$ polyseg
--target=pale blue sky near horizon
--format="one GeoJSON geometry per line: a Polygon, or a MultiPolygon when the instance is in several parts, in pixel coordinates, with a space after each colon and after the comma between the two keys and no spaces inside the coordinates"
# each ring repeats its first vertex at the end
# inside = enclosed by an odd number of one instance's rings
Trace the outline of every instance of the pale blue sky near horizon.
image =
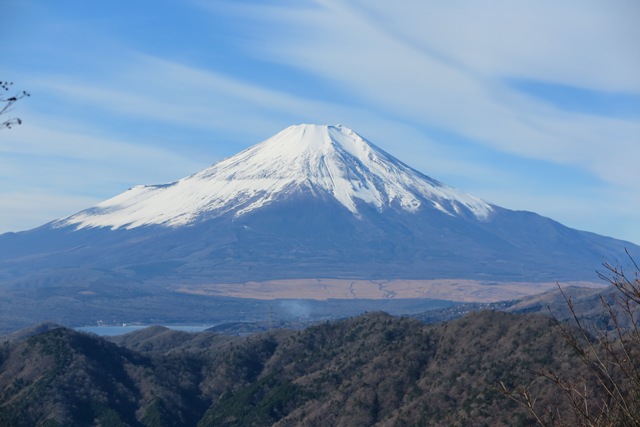
{"type": "Polygon", "coordinates": [[[32,96],[17,103],[12,114],[25,120],[23,125],[0,131],[0,233],[30,229],[97,204],[135,185],[172,182],[264,140],[289,125],[302,123],[343,124],[424,174],[508,209],[534,211],[571,227],[640,243],[640,48],[640,2],[633,0],[580,0],[523,2],[458,0],[449,2],[301,0],[219,0],[86,2],[75,0],[4,0],[0,20],[0,80],[13,81],[16,89],[28,90],[32,96]]]}

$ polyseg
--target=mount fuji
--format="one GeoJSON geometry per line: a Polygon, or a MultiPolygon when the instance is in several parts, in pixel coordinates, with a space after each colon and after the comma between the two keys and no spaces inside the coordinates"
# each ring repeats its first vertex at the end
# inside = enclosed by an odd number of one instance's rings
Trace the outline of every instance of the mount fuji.
{"type": "MultiPolygon", "coordinates": [[[[458,190],[418,172],[344,126],[299,125],[289,127],[269,139],[190,176],[170,184],[138,186],[86,210],[28,231],[0,235],[0,291],[6,293],[34,290],[61,298],[72,292],[88,295],[111,293],[121,296],[142,292],[151,298],[158,292],[181,290],[201,297],[209,292],[218,295],[249,297],[261,287],[262,296],[277,283],[284,286],[352,287],[343,294],[354,296],[354,284],[372,283],[381,289],[388,281],[470,281],[483,284],[594,280],[595,271],[603,261],[613,262],[627,251],[640,255],[640,248],[631,243],[572,229],[534,213],[505,209],[458,190]]],[[[384,294],[387,299],[398,295],[397,289],[384,294]]]]}
{"type": "Polygon", "coordinates": [[[156,186],[137,186],[122,194],[95,207],[53,223],[54,227],[74,226],[78,229],[95,227],[124,228],[128,229],[151,225],[174,227],[184,226],[227,215],[236,219],[267,206],[302,196],[324,200],[330,203],[337,202],[358,219],[364,219],[357,206],[365,203],[380,213],[390,209],[407,213],[415,213],[423,207],[435,209],[452,216],[468,215],[485,220],[493,210],[491,205],[447,186],[417,172],[365,140],[350,129],[340,126],[301,125],[289,127],[266,141],[191,176],[171,184],[156,186]]]}

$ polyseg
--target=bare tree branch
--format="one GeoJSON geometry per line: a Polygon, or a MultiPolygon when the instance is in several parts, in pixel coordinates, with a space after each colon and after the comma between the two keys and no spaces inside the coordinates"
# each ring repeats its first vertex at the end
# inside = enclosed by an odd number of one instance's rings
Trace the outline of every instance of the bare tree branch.
{"type": "MultiPolygon", "coordinates": [[[[21,91],[16,94],[8,96],[5,94],[0,94],[0,116],[4,115],[12,111],[12,106],[18,101],[31,95],[25,91],[21,91]]],[[[15,125],[19,125],[22,124],[22,120],[17,117],[10,117],[0,122],[0,128],[7,128],[9,129],[15,125]]],[[[0,92],[8,92],[11,90],[13,83],[5,81],[0,81],[0,92]]]]}
{"type": "Polygon", "coordinates": [[[598,272],[598,276],[612,285],[613,295],[601,295],[600,300],[607,323],[605,327],[597,327],[578,314],[572,300],[558,284],[559,290],[570,313],[571,323],[563,323],[550,313],[560,335],[573,350],[589,375],[583,378],[564,378],[556,372],[542,371],[537,374],[556,386],[567,399],[570,411],[557,407],[553,410],[538,407],[529,387],[516,386],[512,391],[500,382],[503,393],[529,410],[541,426],[558,426],[569,425],[602,427],[615,426],[640,426],[640,329],[638,323],[640,308],[640,267],[626,251],[635,273],[630,277],[620,265],[603,264],[606,270],[605,274],[598,272]]]}

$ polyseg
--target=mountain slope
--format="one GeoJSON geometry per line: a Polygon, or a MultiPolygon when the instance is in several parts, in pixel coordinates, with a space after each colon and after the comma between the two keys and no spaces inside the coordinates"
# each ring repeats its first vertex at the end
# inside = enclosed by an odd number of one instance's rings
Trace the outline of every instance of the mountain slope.
{"type": "MultiPolygon", "coordinates": [[[[45,307],[58,314],[70,304],[93,296],[127,298],[127,307],[137,307],[146,313],[154,306],[159,312],[187,286],[196,299],[222,284],[231,285],[252,282],[306,279],[305,298],[372,298],[366,293],[353,293],[354,280],[367,280],[382,291],[389,280],[412,280],[417,287],[424,281],[445,279],[470,280],[480,284],[515,282],[532,283],[596,279],[595,270],[605,261],[614,263],[627,249],[640,257],[640,248],[630,243],[572,229],[531,212],[512,211],[483,201],[419,173],[343,126],[302,125],[290,127],[269,139],[189,177],[170,184],[137,187],[89,209],[31,230],[0,235],[0,292],[10,314],[22,318],[25,312],[16,313],[11,301],[46,300],[45,307]],[[336,294],[325,294],[321,283],[312,280],[327,278],[343,281],[345,287],[336,294]]],[[[397,292],[392,289],[377,294],[391,299],[397,292]]],[[[264,298],[260,295],[241,294],[245,297],[264,298]]]]}
{"type": "Polygon", "coordinates": [[[358,214],[357,202],[366,202],[381,211],[392,207],[414,213],[424,203],[453,216],[464,210],[485,219],[492,210],[490,205],[472,196],[465,194],[425,176],[407,166],[362,138],[350,129],[340,126],[299,125],[290,127],[265,141],[191,176],[170,184],[153,186],[138,186],[95,207],[56,222],[53,226],[132,228],[149,225],[180,226],[230,213],[238,217],[265,206],[299,193],[309,193],[321,198],[332,197],[352,213],[358,214]]]}

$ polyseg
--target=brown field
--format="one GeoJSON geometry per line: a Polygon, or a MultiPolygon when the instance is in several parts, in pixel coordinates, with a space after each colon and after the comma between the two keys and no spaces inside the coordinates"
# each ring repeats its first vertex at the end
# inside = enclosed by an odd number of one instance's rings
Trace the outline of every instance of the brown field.
{"type": "MultiPolygon", "coordinates": [[[[356,280],[334,279],[288,279],[259,282],[252,282],[228,284],[179,285],[174,290],[183,293],[207,296],[220,296],[268,300],[275,299],[310,299],[317,300],[340,299],[438,299],[465,302],[492,302],[516,299],[541,293],[558,287],[555,282],[534,283],[530,282],[485,282],[462,279],[414,280],[356,280]]],[[[561,286],[601,287],[601,284],[589,282],[563,282],[561,286]]]]}

